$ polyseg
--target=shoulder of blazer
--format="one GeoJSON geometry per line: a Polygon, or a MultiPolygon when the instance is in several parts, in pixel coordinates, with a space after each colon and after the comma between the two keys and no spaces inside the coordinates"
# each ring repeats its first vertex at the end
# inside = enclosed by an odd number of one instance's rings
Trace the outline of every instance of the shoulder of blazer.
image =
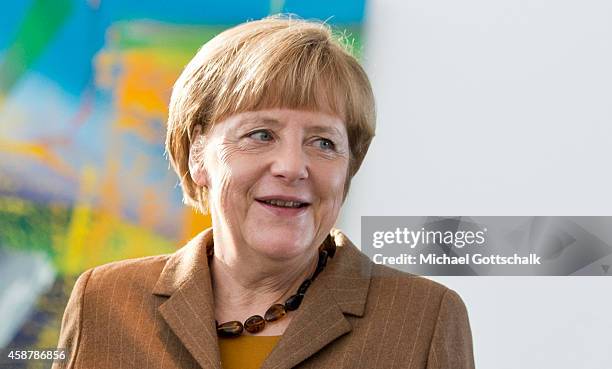
{"type": "MultiPolygon", "coordinates": [[[[427,315],[431,315],[434,319],[438,316],[444,304],[446,308],[455,311],[466,310],[465,305],[459,295],[453,290],[440,283],[422,276],[416,275],[398,270],[387,266],[373,263],[371,278],[371,298],[375,296],[379,293],[389,293],[389,289],[400,290],[409,290],[410,303],[420,300],[427,301],[430,309],[427,315]]],[[[403,298],[400,294],[399,298],[403,298]]]]}
{"type": "Polygon", "coordinates": [[[174,254],[164,254],[152,256],[122,260],[105,264],[92,268],[86,290],[84,291],[86,296],[92,293],[102,293],[111,292],[119,286],[123,288],[129,287],[144,291],[150,292],[157,280],[157,276],[161,273],[168,260],[174,254]]]}
{"type": "Polygon", "coordinates": [[[472,337],[467,308],[461,297],[453,290],[433,280],[401,271],[382,265],[374,264],[372,270],[370,293],[368,297],[368,304],[384,306],[371,310],[387,314],[403,321],[418,322],[420,343],[428,353],[428,369],[454,368],[473,369],[474,363],[472,337]]]}
{"type": "Polygon", "coordinates": [[[109,263],[88,269],[81,274],[74,285],[64,312],[58,343],[57,347],[66,348],[68,352],[68,360],[64,362],[57,362],[52,365],[53,369],[78,367],[76,363],[78,358],[83,355],[83,350],[92,352],[91,344],[83,348],[84,329],[88,330],[89,341],[99,332],[97,331],[109,328],[108,319],[100,319],[100,317],[108,317],[110,311],[128,302],[118,296],[127,294],[139,300],[145,296],[151,296],[151,291],[167,261],[173,254],[158,255],[124,260],[109,263]]]}
{"type": "Polygon", "coordinates": [[[460,296],[453,290],[440,283],[422,276],[416,275],[395,269],[388,266],[373,263],[371,276],[369,301],[376,299],[382,294],[393,296],[400,309],[416,308],[417,304],[424,312],[422,317],[426,320],[437,321],[441,313],[465,315],[466,308],[460,296]]]}
{"type": "Polygon", "coordinates": [[[387,280],[396,279],[403,284],[413,285],[426,290],[430,290],[435,295],[442,295],[450,289],[442,284],[426,277],[409,273],[384,265],[373,263],[372,272],[372,281],[377,280],[387,280]]]}

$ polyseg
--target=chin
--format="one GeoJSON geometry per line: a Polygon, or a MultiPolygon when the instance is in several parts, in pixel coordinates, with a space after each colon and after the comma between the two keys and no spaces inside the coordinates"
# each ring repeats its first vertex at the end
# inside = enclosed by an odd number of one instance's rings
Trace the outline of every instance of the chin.
{"type": "Polygon", "coordinates": [[[313,241],[312,237],[304,237],[305,232],[289,231],[269,231],[267,232],[261,232],[258,236],[253,239],[252,246],[262,253],[273,259],[290,259],[303,254],[311,247],[313,241]]]}

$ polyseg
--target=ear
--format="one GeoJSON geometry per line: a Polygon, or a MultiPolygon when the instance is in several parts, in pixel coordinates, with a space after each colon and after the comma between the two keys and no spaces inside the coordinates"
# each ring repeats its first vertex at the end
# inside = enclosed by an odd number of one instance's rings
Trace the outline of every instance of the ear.
{"type": "Polygon", "coordinates": [[[207,174],[204,163],[204,137],[201,131],[201,126],[197,125],[194,129],[189,152],[189,171],[192,179],[198,186],[207,188],[208,186],[207,174]]]}

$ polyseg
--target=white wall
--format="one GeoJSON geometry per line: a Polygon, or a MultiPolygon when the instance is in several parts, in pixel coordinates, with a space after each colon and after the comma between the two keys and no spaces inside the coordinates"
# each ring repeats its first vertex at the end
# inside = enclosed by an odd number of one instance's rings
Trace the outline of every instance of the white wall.
{"type": "MultiPolygon", "coordinates": [[[[377,134],[362,169],[355,179],[339,224],[357,243],[360,237],[360,215],[612,215],[612,2],[607,0],[495,0],[405,0],[369,0],[364,63],[372,81],[377,99],[378,115],[377,134]]],[[[436,279],[460,292],[469,308],[474,337],[477,368],[612,368],[612,277],[506,277],[449,277],[436,279]]]]}

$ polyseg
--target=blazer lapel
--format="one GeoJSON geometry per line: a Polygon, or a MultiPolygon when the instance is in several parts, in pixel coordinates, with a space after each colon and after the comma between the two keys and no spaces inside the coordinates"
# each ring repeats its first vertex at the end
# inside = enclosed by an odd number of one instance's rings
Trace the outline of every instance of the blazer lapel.
{"type": "Polygon", "coordinates": [[[221,369],[221,363],[215,324],[212,288],[206,253],[206,249],[212,240],[212,229],[207,229],[194,238],[186,245],[171,256],[164,268],[153,291],[154,295],[170,297],[158,309],[161,315],[172,330],[202,368],[208,368],[221,369]]]}
{"type": "Polygon", "coordinates": [[[295,316],[274,349],[262,364],[261,369],[286,369],[294,367],[320,350],[339,337],[350,332],[353,327],[345,317],[345,314],[361,317],[364,313],[366,300],[369,287],[371,271],[371,261],[353,245],[344,234],[336,230],[332,230],[332,235],[337,246],[336,256],[329,261],[328,265],[312,284],[295,316]]]}

